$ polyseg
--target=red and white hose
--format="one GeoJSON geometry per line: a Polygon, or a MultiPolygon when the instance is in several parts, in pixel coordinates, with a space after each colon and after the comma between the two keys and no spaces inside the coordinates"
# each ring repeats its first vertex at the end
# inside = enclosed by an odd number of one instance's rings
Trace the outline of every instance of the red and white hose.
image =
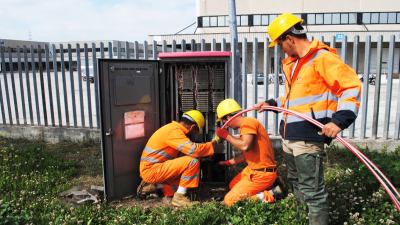
{"type": "MultiPolygon", "coordinates": [[[[389,196],[392,201],[396,207],[399,212],[400,210],[400,203],[398,199],[400,195],[396,188],[394,186],[378,167],[359,150],[343,138],[337,135],[336,139],[341,143],[361,161],[375,177],[379,182],[389,196]]],[[[271,106],[265,106],[260,109],[266,110],[270,110],[280,112],[282,112],[296,116],[305,120],[315,125],[321,129],[324,125],[318,121],[298,112],[283,108],[279,107],[271,106]]],[[[225,128],[230,121],[239,116],[250,111],[257,110],[253,107],[239,112],[228,120],[228,121],[223,124],[222,128],[225,128]]]]}

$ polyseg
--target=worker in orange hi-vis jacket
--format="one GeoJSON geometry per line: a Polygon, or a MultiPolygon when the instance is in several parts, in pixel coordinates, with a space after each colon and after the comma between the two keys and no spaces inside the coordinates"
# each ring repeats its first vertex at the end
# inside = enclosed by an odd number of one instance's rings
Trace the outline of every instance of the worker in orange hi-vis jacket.
{"type": "Polygon", "coordinates": [[[155,192],[157,188],[162,189],[164,196],[171,198],[172,205],[180,207],[185,206],[190,206],[195,203],[191,201],[185,196],[188,188],[198,188],[199,182],[200,164],[199,157],[206,157],[214,154],[214,145],[215,141],[200,144],[192,142],[189,138],[190,134],[201,132],[205,124],[205,120],[201,112],[194,110],[184,112],[179,122],[175,121],[165,125],[157,130],[149,139],[142,153],[140,164],[140,174],[142,181],[137,190],[139,196],[148,193],[155,192]],[[176,193],[172,187],[177,187],[176,193]]]}
{"type": "Polygon", "coordinates": [[[279,47],[287,56],[282,62],[282,68],[285,79],[285,93],[274,99],[269,99],[253,106],[261,112],[264,111],[264,107],[269,105],[281,107],[312,117],[324,125],[322,129],[300,118],[284,113],[280,125],[280,132],[282,139],[283,158],[287,167],[287,179],[297,200],[297,217],[302,217],[308,207],[308,217],[310,225],[329,225],[329,209],[328,194],[324,179],[324,172],[325,144],[329,144],[340,132],[348,127],[356,120],[360,106],[360,101],[362,85],[355,71],[339,58],[335,49],[316,39],[310,41],[307,36],[307,30],[303,25],[303,19],[291,13],[283,13],[275,18],[268,26],[267,31],[271,41],[269,47],[279,47]]]}
{"type": "MultiPolygon", "coordinates": [[[[282,190],[279,186],[273,187],[274,182],[277,178],[277,174],[276,170],[277,166],[274,156],[272,145],[263,125],[257,119],[253,118],[238,116],[227,124],[231,128],[236,129],[240,129],[240,136],[236,137],[229,134],[228,130],[224,128],[217,128],[216,133],[218,137],[224,139],[236,148],[240,150],[243,154],[228,160],[219,162],[220,165],[231,166],[245,161],[248,165],[237,175],[232,180],[229,185],[230,190],[224,198],[224,202],[228,207],[239,201],[249,197],[254,200],[259,200],[270,203],[275,201],[275,197],[282,194],[282,190]]],[[[233,115],[241,110],[241,106],[233,99],[225,99],[217,106],[217,118],[223,122],[225,122],[233,115]]]]}

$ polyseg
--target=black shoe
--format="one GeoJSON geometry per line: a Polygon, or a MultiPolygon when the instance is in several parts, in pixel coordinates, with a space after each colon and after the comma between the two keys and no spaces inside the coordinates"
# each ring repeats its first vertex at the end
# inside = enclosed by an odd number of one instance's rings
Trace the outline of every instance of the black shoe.
{"type": "Polygon", "coordinates": [[[275,199],[275,200],[279,200],[284,198],[284,195],[283,191],[279,185],[277,185],[271,189],[272,192],[275,199]]]}
{"type": "Polygon", "coordinates": [[[279,196],[278,199],[282,199],[286,197],[288,194],[288,188],[285,181],[283,177],[279,176],[278,176],[274,183],[272,190],[276,189],[276,187],[279,187],[279,190],[276,190],[276,194],[279,196]]]}

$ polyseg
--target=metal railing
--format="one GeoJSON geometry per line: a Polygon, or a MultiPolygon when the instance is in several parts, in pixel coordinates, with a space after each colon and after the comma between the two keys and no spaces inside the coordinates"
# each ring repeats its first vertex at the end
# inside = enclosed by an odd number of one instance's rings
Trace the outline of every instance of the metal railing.
{"type": "MultiPolygon", "coordinates": [[[[25,46],[14,48],[0,48],[1,71],[0,76],[0,124],[11,126],[36,126],[84,128],[99,129],[99,95],[97,73],[97,58],[154,59],[158,59],[158,52],[177,51],[229,51],[229,45],[224,38],[218,43],[214,38],[211,43],[181,40],[179,44],[175,41],[158,43],[154,41],[150,44],[146,41],[142,43],[136,42],[117,42],[81,44],[62,46],[64,45],[25,46]]],[[[399,140],[400,118],[400,84],[398,80],[400,47],[399,41],[393,35],[388,43],[383,41],[381,36],[373,42],[371,36],[367,36],[365,42],[360,42],[357,35],[351,43],[346,38],[338,42],[333,38],[326,44],[337,48],[339,56],[357,72],[363,80],[363,87],[362,104],[356,122],[341,135],[351,138],[365,139],[370,138],[374,139],[378,138],[399,140]],[[372,74],[375,74],[375,86],[370,83],[372,74]]],[[[254,39],[250,42],[245,38],[239,41],[241,54],[242,98],[243,109],[256,103],[283,94],[284,85],[280,84],[281,70],[280,60],[285,56],[277,45],[274,49],[267,48],[269,41],[266,37],[262,40],[254,39]]],[[[260,114],[255,113],[250,115],[262,121],[270,134],[278,135],[278,125],[281,115],[264,113],[260,114]]],[[[324,41],[324,36],[319,39],[324,41]]]]}

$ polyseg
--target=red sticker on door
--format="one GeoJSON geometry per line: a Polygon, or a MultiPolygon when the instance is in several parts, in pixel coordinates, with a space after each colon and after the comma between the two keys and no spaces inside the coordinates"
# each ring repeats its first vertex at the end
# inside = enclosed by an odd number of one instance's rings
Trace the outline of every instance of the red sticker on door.
{"type": "Polygon", "coordinates": [[[145,111],[131,111],[129,112],[125,112],[124,115],[125,135],[125,139],[128,140],[133,139],[140,138],[145,136],[145,128],[144,124],[145,118],[145,111]]]}

